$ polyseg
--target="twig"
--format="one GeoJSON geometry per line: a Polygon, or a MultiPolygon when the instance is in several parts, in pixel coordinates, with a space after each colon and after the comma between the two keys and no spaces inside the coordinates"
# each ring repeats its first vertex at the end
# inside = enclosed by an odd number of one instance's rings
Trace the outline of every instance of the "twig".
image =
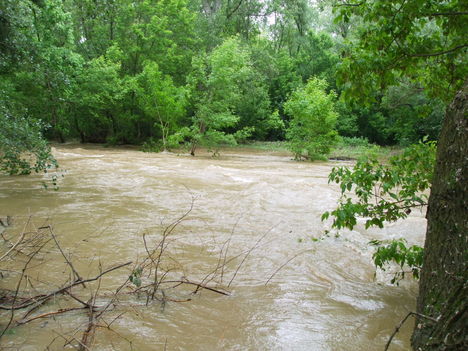
{"type": "MultiPolygon", "coordinates": [[[[52,230],[52,227],[49,225],[43,228],[48,228],[51,235],[57,247],[66,261],[68,265],[69,265],[74,275],[75,280],[82,280],[81,276],[79,274],[76,270],[71,262],[67,257],[63,251],[55,235],[52,230]]],[[[86,286],[83,282],[83,287],[86,288],[86,286]]]]}
{"type": "Polygon", "coordinates": [[[42,296],[35,301],[17,306],[12,305],[11,307],[0,306],[0,309],[7,310],[13,310],[25,308],[30,306],[36,302],[46,299],[58,294],[62,293],[67,290],[74,286],[98,280],[102,276],[110,272],[131,264],[131,261],[126,263],[110,268],[104,271],[95,277],[83,280],[79,280],[69,284],[63,287],[48,294],[42,296]]]}
{"type": "Polygon", "coordinates": [[[232,238],[237,226],[240,221],[242,217],[243,216],[240,216],[235,223],[232,229],[228,240],[227,243],[224,243],[221,250],[220,255],[221,256],[223,252],[224,247],[226,244],[226,249],[224,253],[224,257],[222,266],[221,267],[221,274],[220,281],[222,284],[224,275],[224,270],[226,266],[227,256],[229,251],[230,245],[232,238]]]}
{"type": "Polygon", "coordinates": [[[430,57],[443,55],[452,53],[460,49],[462,49],[468,47],[468,44],[464,44],[449,49],[444,51],[436,52],[432,53],[428,53],[410,54],[406,54],[407,56],[412,57],[430,57]]]}
{"type": "Polygon", "coordinates": [[[71,293],[70,291],[66,290],[65,289],[64,293],[71,297],[73,299],[82,304],[84,307],[89,308],[97,308],[97,306],[91,305],[88,303],[80,299],[71,293]]]}
{"type": "Polygon", "coordinates": [[[396,327],[394,331],[387,342],[385,347],[384,351],[387,351],[394,337],[399,331],[400,329],[409,317],[412,315],[422,318],[427,319],[433,322],[438,322],[438,320],[432,317],[426,316],[422,314],[415,312],[409,312],[403,319],[396,327]]]}
{"type": "MultiPolygon", "coordinates": [[[[97,318],[100,318],[108,309],[114,302],[115,301],[117,296],[122,289],[126,286],[130,278],[131,277],[127,277],[127,278],[116,290],[112,298],[102,310],[97,314],[97,318]]],[[[131,262],[127,263],[129,264],[133,263],[131,262]]]]}
{"type": "MultiPolygon", "coordinates": [[[[95,332],[95,324],[96,326],[95,320],[94,311],[91,307],[88,310],[88,322],[86,330],[83,333],[81,340],[79,349],[80,351],[84,351],[85,349],[89,349],[89,344],[93,343],[95,332]]],[[[92,302],[93,298],[91,298],[92,302]]]]}
{"type": "MultiPolygon", "coordinates": [[[[91,344],[92,344],[94,340],[97,322],[97,318],[95,316],[95,312],[92,306],[96,304],[97,295],[100,289],[102,278],[101,276],[98,280],[98,285],[95,292],[91,296],[88,311],[88,324],[86,329],[83,333],[79,349],[81,351],[88,349],[91,344]]],[[[99,260],[99,269],[102,274],[102,266],[99,260]]]]}
{"type": "Polygon", "coordinates": [[[55,330],[52,331],[55,333],[65,341],[65,345],[64,343],[63,348],[67,347],[69,345],[76,349],[78,348],[76,346],[72,344],[73,341],[77,341],[80,345],[80,341],[78,340],[74,337],[73,336],[71,340],[68,339],[64,336],[55,330]]]}
{"type": "Polygon", "coordinates": [[[230,287],[230,286],[234,280],[240,269],[246,260],[253,250],[257,248],[260,242],[264,239],[266,235],[272,231],[277,225],[274,225],[257,240],[254,246],[253,246],[249,249],[244,257],[238,266],[231,279],[228,285],[226,286],[230,287]]]}
{"type": "Polygon", "coordinates": [[[196,286],[199,288],[201,288],[227,296],[230,296],[230,293],[226,292],[210,287],[207,286],[200,283],[192,282],[188,280],[184,279],[182,280],[177,280],[165,281],[162,283],[178,283],[192,285],[196,286]]]}
{"type": "Polygon", "coordinates": [[[118,318],[124,314],[126,312],[122,313],[118,316],[110,323],[109,324],[105,321],[103,319],[103,321],[106,325],[104,326],[100,325],[96,325],[96,328],[105,328],[116,335],[120,338],[124,340],[129,343],[130,347],[130,350],[134,350],[133,349],[132,341],[125,337],[120,334],[111,328],[110,327],[113,322],[118,318]]]}
{"type": "Polygon", "coordinates": [[[14,250],[15,250],[18,245],[22,242],[26,234],[26,232],[22,232],[22,233],[20,237],[16,243],[2,256],[0,257],[0,261],[1,261],[6,257],[14,250]]]}
{"type": "Polygon", "coordinates": [[[151,268],[154,268],[153,284],[151,284],[153,290],[149,296],[148,294],[148,301],[150,296],[153,301],[159,285],[164,279],[168,272],[165,272],[160,278],[159,275],[161,262],[164,254],[170,242],[167,242],[169,236],[182,221],[190,214],[193,209],[195,200],[195,196],[192,196],[191,204],[188,210],[178,218],[167,226],[165,228],[162,234],[162,238],[156,247],[151,251],[149,250],[146,238],[146,234],[143,234],[143,240],[145,249],[147,256],[143,261],[140,267],[144,267],[148,266],[145,264],[149,259],[151,262],[150,271],[151,273],[151,268]],[[153,257],[158,250],[159,250],[156,258],[153,257]]]}
{"type": "Polygon", "coordinates": [[[300,252],[289,259],[275,270],[271,276],[268,279],[265,283],[264,285],[266,286],[275,275],[285,266],[294,259],[306,252],[309,250],[305,250],[301,252],[300,252]]]}
{"type": "MultiPolygon", "coordinates": [[[[250,249],[246,250],[245,250],[230,258],[224,263],[223,262],[223,266],[228,266],[226,265],[234,261],[243,255],[248,253],[250,249]]],[[[213,274],[213,275],[217,272],[220,267],[218,266],[216,266],[216,268],[209,272],[202,281],[202,283],[206,283],[206,282],[211,280],[212,279],[208,280],[208,277],[213,274]]]]}
{"type": "Polygon", "coordinates": [[[103,321],[106,325],[107,328],[110,329],[111,325],[118,319],[123,315],[127,313],[128,312],[123,312],[121,313],[117,316],[109,323],[107,323],[104,319],[103,321]]]}
{"type": "MultiPolygon", "coordinates": [[[[29,264],[33,259],[38,252],[46,245],[48,241],[46,241],[30,256],[28,260],[23,267],[21,275],[16,288],[15,290],[15,294],[14,296],[12,305],[14,305],[18,296],[20,287],[27,268],[29,264]]],[[[3,336],[10,326],[14,318],[14,313],[15,309],[11,308],[11,313],[10,318],[7,324],[0,335],[0,339],[3,336]]]]}
{"type": "Polygon", "coordinates": [[[42,318],[45,318],[54,315],[62,314],[67,312],[79,310],[82,310],[87,307],[74,307],[76,308],[61,309],[51,312],[41,314],[26,320],[21,320],[16,322],[17,325],[23,325],[35,320],[42,318]]]}
{"type": "Polygon", "coordinates": [[[26,233],[26,228],[30,222],[31,220],[31,216],[30,216],[25,224],[21,235],[19,239],[4,255],[0,257],[0,261],[1,261],[6,257],[14,250],[15,250],[18,245],[22,242],[27,232],[26,233]]]}

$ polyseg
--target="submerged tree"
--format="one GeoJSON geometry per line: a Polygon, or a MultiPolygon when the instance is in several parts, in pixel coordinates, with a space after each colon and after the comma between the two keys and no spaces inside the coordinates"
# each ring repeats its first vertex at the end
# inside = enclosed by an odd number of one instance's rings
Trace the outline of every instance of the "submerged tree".
{"type": "Polygon", "coordinates": [[[191,144],[191,155],[195,153],[196,148],[200,145],[212,148],[222,144],[236,144],[235,134],[228,129],[237,125],[240,118],[237,108],[242,100],[243,85],[248,83],[252,74],[252,67],[248,52],[242,47],[238,38],[231,38],[226,40],[207,57],[194,57],[192,72],[188,79],[191,90],[191,100],[195,111],[190,132],[191,144]]]}
{"type": "Polygon", "coordinates": [[[140,84],[140,89],[138,89],[138,97],[139,105],[148,117],[154,126],[159,128],[162,140],[164,150],[168,149],[168,136],[175,131],[179,124],[179,121],[185,112],[185,92],[183,88],[178,88],[174,85],[170,76],[166,76],[161,73],[158,66],[155,62],[147,62],[142,73],[139,78],[140,84]]]}
{"type": "Polygon", "coordinates": [[[307,83],[305,87],[297,89],[285,104],[285,110],[292,118],[286,135],[289,142],[289,147],[294,154],[296,159],[306,158],[312,160],[322,158],[329,153],[336,139],[337,135],[335,128],[337,117],[334,107],[334,103],[336,96],[334,92],[326,93],[327,83],[323,80],[314,77],[307,83]]]}

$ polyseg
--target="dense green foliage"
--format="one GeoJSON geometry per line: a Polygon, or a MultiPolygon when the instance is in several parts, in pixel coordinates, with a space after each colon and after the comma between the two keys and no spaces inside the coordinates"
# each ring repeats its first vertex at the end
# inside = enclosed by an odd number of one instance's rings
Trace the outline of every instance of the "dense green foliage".
{"type": "MultiPolygon", "coordinates": [[[[366,3],[361,7],[338,7],[342,22],[332,23],[331,9],[334,1],[322,1],[315,5],[305,0],[266,1],[144,0],[63,0],[4,0],[0,5],[0,88],[3,94],[2,107],[13,105],[20,111],[25,125],[39,121],[50,127],[42,131],[46,139],[60,141],[78,139],[82,142],[146,144],[151,149],[173,148],[188,143],[193,153],[198,145],[216,150],[220,144],[230,144],[255,140],[284,140],[287,135],[298,135],[292,113],[286,112],[286,101],[291,104],[312,78],[328,82],[327,95],[332,88],[336,94],[336,132],[347,137],[362,137],[380,145],[413,143],[425,136],[436,140],[445,108],[443,94],[434,99],[434,88],[453,91],[459,84],[459,79],[447,80],[463,69],[462,42],[451,35],[445,44],[443,26],[454,26],[458,32],[462,31],[460,19],[441,16],[430,17],[426,23],[415,23],[422,10],[410,8],[395,17],[395,22],[409,20],[421,27],[417,38],[421,47],[430,42],[429,50],[446,50],[441,45],[454,47],[432,81],[404,79],[387,68],[383,76],[376,74],[369,81],[367,67],[386,67],[386,63],[370,56],[354,60],[353,50],[363,44],[361,38],[373,30],[362,50],[385,45],[385,23],[375,32],[361,17],[364,12],[390,11],[387,5],[377,9],[366,3]],[[342,97],[353,96],[353,92],[362,92],[371,97],[366,105],[358,105],[342,97]],[[336,78],[342,81],[354,81],[337,87],[336,78]],[[384,81],[386,89],[380,89],[380,80],[384,81]]],[[[328,139],[315,142],[323,146],[312,153],[326,154],[332,145],[328,139]]],[[[423,11],[441,11],[433,1],[423,11]]],[[[402,44],[411,39],[398,32],[402,44]]],[[[418,72],[425,68],[418,64],[413,67],[418,72]]],[[[440,57],[428,57],[432,62],[440,57]]]]}
{"type": "MultiPolygon", "coordinates": [[[[0,6],[0,172],[12,174],[26,174],[44,171],[56,166],[46,140],[142,144],[145,150],[161,150],[186,145],[193,155],[200,145],[217,153],[221,145],[243,143],[252,140],[287,140],[295,158],[324,158],[337,141],[346,147],[353,143],[373,153],[368,143],[408,146],[422,140],[437,141],[448,104],[465,84],[468,76],[468,2],[458,0],[120,0],[2,0],[0,6]]],[[[408,265],[414,277],[418,278],[422,266],[422,297],[418,305],[418,314],[426,303],[436,329],[419,320],[417,334],[431,334],[434,328],[441,334],[435,339],[417,336],[415,345],[433,345],[430,349],[445,349],[454,334],[463,336],[453,349],[466,342],[466,331],[453,325],[466,310],[466,300],[461,300],[454,312],[442,308],[452,293],[466,290],[466,278],[454,283],[467,269],[458,261],[465,251],[445,244],[445,217],[451,218],[448,234],[461,243],[460,216],[467,207],[457,197],[467,189],[459,185],[466,158],[460,140],[466,141],[458,129],[457,138],[445,137],[441,155],[456,157],[445,164],[457,167],[457,177],[439,160],[439,180],[450,179],[449,184],[435,183],[438,196],[428,212],[434,219],[427,245],[433,251],[426,255],[420,247],[407,245],[404,239],[387,242],[371,241],[377,248],[374,255],[375,265],[383,270],[389,262],[396,262],[401,269],[394,278],[394,283],[403,277],[408,265]],[[449,293],[443,292],[446,276],[451,279],[449,293]],[[432,265],[428,274],[424,270],[423,261],[432,265]],[[447,145],[451,141],[459,148],[450,151],[447,145]],[[455,195],[451,188],[461,190],[455,195]]],[[[412,208],[426,206],[433,173],[435,143],[414,145],[384,165],[372,157],[357,162],[353,169],[338,167],[330,174],[329,181],[340,184],[342,195],[338,209],[323,214],[323,219],[333,216],[333,227],[352,229],[362,217],[367,228],[406,218],[412,208]]],[[[464,95],[452,110],[453,117],[463,116],[464,95]]],[[[136,286],[140,284],[138,273],[129,278],[136,286]]]]}
{"type": "Polygon", "coordinates": [[[327,83],[323,80],[315,78],[309,81],[304,87],[294,91],[290,98],[285,104],[285,112],[292,117],[290,123],[287,133],[287,137],[291,151],[295,154],[295,159],[308,158],[313,160],[329,153],[336,139],[336,134],[335,127],[337,115],[334,109],[334,104],[335,96],[334,92],[326,93],[327,83]]]}
{"type": "MultiPolygon", "coordinates": [[[[358,224],[358,219],[363,218],[366,229],[372,226],[383,228],[386,223],[404,219],[416,208],[422,208],[427,205],[428,191],[431,185],[435,159],[435,143],[419,143],[408,148],[401,154],[391,158],[387,164],[382,164],[374,158],[367,158],[358,161],[352,169],[345,167],[335,167],[329,175],[329,182],[334,182],[340,185],[341,191],[341,197],[338,208],[330,212],[325,212],[322,216],[323,221],[333,216],[332,227],[338,229],[347,228],[351,230],[358,224]]],[[[392,279],[392,283],[404,277],[407,265],[413,273],[413,277],[418,278],[422,263],[423,251],[421,247],[416,246],[406,247],[404,239],[387,242],[374,240],[370,243],[378,247],[373,256],[375,265],[381,269],[385,269],[385,265],[395,261],[401,268],[392,279]]]]}
{"type": "Polygon", "coordinates": [[[398,284],[399,281],[404,278],[406,273],[411,273],[414,279],[419,279],[423,261],[423,256],[424,252],[423,248],[417,245],[413,245],[408,247],[405,239],[400,239],[396,240],[393,240],[388,243],[376,240],[373,240],[369,243],[378,247],[377,248],[373,255],[374,262],[377,267],[385,271],[388,265],[393,262],[397,264],[400,270],[396,272],[391,280],[392,284],[398,284]],[[409,267],[409,271],[405,270],[409,267]]]}
{"type": "Polygon", "coordinates": [[[439,98],[445,101],[450,101],[463,84],[468,74],[468,59],[466,54],[467,14],[468,5],[465,1],[451,0],[446,1],[434,0],[357,0],[341,1],[334,1],[338,22],[357,23],[352,35],[346,40],[347,48],[339,70],[340,82],[345,85],[345,94],[350,97],[372,100],[378,99],[383,87],[399,85],[409,78],[425,90],[430,96],[439,98]]]}
{"type": "Polygon", "coordinates": [[[340,186],[342,195],[339,208],[331,212],[325,212],[322,218],[327,219],[331,214],[334,218],[333,226],[339,229],[344,228],[353,229],[357,222],[357,217],[366,218],[365,227],[376,226],[382,228],[385,222],[390,222],[406,218],[413,208],[421,207],[427,204],[428,193],[423,192],[430,188],[435,158],[435,143],[420,143],[407,148],[402,154],[392,157],[386,165],[373,158],[368,158],[358,161],[352,169],[345,167],[334,167],[329,176],[329,182],[337,182],[340,186]]]}
{"type": "Polygon", "coordinates": [[[0,145],[2,145],[0,156],[0,171],[12,175],[20,174],[21,175],[29,174],[33,171],[37,173],[43,171],[47,172],[48,169],[57,167],[57,164],[51,153],[50,148],[42,136],[43,125],[39,122],[19,116],[12,115],[9,111],[2,109],[0,113],[0,145]]]}

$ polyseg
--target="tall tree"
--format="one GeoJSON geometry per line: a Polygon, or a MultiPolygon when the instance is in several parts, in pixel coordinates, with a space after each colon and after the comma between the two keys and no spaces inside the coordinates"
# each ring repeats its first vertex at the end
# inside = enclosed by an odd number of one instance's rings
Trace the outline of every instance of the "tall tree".
{"type": "Polygon", "coordinates": [[[251,84],[254,90],[256,84],[253,80],[253,70],[248,51],[242,46],[237,36],[226,40],[214,50],[208,57],[204,56],[194,58],[192,71],[188,79],[191,92],[191,97],[194,113],[192,131],[192,147],[191,151],[192,155],[199,144],[212,147],[218,144],[235,144],[234,134],[232,130],[240,120],[240,107],[246,101],[243,92],[248,93],[244,86],[251,84]]]}
{"type": "Polygon", "coordinates": [[[169,134],[175,132],[180,120],[185,112],[185,89],[175,87],[170,76],[165,76],[160,72],[157,64],[153,62],[149,61],[145,65],[144,69],[139,78],[140,87],[138,90],[138,99],[140,107],[145,113],[153,126],[159,128],[164,150],[168,149],[167,141],[169,134]]]}
{"type": "Polygon", "coordinates": [[[467,116],[468,108],[468,83],[464,87],[455,97],[446,114],[439,142],[436,164],[427,214],[428,225],[424,250],[424,259],[417,308],[419,314],[433,318],[418,318],[413,336],[413,345],[416,350],[468,350],[468,257],[468,165],[467,150],[468,130],[467,116]]]}
{"type": "Polygon", "coordinates": [[[32,66],[39,67],[38,53],[38,35],[29,29],[34,28],[37,11],[44,11],[45,4],[36,5],[36,1],[17,1],[7,0],[0,3],[0,133],[0,172],[5,172],[11,174],[28,174],[32,172],[46,171],[57,164],[51,153],[49,145],[42,135],[46,126],[28,110],[23,92],[18,89],[18,78],[21,79],[25,65],[29,70],[32,66]]]}
{"type": "Polygon", "coordinates": [[[79,135],[81,142],[115,142],[125,140],[124,136],[120,135],[122,129],[125,129],[121,125],[121,106],[122,100],[126,92],[126,87],[120,76],[120,71],[121,65],[119,61],[111,59],[112,53],[111,48],[107,54],[90,60],[77,72],[74,87],[70,95],[70,108],[67,112],[72,120],[71,124],[79,135]]]}
{"type": "Polygon", "coordinates": [[[467,96],[467,27],[468,3],[454,0],[444,1],[428,0],[350,0],[335,2],[339,20],[346,22],[353,16],[360,16],[362,24],[341,68],[341,81],[344,85],[347,97],[358,98],[363,95],[372,99],[376,91],[387,85],[395,84],[402,75],[420,83],[433,96],[438,96],[446,101],[453,101],[445,117],[438,149],[437,160],[427,215],[428,223],[423,264],[417,308],[417,317],[412,343],[415,350],[464,350],[468,348],[467,311],[468,306],[467,279],[468,222],[466,217],[468,193],[466,146],[467,134],[466,106],[467,96]]]}

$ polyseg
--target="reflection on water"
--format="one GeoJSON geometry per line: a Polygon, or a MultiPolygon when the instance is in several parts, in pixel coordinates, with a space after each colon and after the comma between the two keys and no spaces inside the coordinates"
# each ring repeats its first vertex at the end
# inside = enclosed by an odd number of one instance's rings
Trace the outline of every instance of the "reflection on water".
{"type": "MultiPolygon", "coordinates": [[[[38,177],[0,177],[0,215],[14,215],[18,223],[31,214],[37,223],[49,218],[62,245],[73,257],[82,275],[93,276],[98,261],[108,266],[134,259],[144,254],[141,238],[143,231],[155,236],[164,224],[168,224],[186,211],[195,197],[194,209],[174,234],[172,258],[184,275],[202,278],[216,263],[221,246],[231,237],[228,259],[252,247],[262,235],[266,235],[243,263],[230,288],[232,295],[228,297],[205,291],[188,303],[169,302],[164,309],[156,303],[144,308],[133,307],[131,303],[125,304],[125,314],[113,324],[114,332],[99,330],[96,337],[96,350],[130,350],[129,339],[134,350],[225,350],[381,350],[395,326],[415,305],[416,283],[407,280],[398,287],[387,284],[388,276],[378,275],[376,281],[367,242],[371,239],[405,236],[410,243],[422,243],[426,223],[422,214],[413,213],[407,222],[394,224],[383,230],[365,231],[361,224],[354,230],[315,244],[310,238],[320,236],[326,225],[320,222],[320,213],[334,208],[339,195],[338,187],[328,184],[327,177],[334,163],[298,163],[285,156],[243,151],[224,155],[216,160],[208,156],[195,157],[167,153],[151,154],[125,149],[108,149],[84,146],[60,146],[54,150],[61,166],[66,171],[58,192],[42,190],[38,177]],[[286,262],[298,254],[295,258],[278,270],[286,262]]],[[[60,339],[60,333],[79,324],[86,325],[86,315],[78,312],[60,318],[34,322],[4,338],[4,346],[13,345],[22,350],[44,350],[53,338],[60,339]]],[[[412,324],[408,323],[399,333],[392,344],[392,350],[408,350],[412,324]]],[[[51,262],[47,262],[38,270],[43,277],[49,275],[60,285],[62,275],[51,262]]],[[[109,291],[119,285],[121,276],[102,280],[109,291]]],[[[240,260],[233,259],[230,272],[226,272],[225,282],[229,281],[240,260]]],[[[64,344],[57,341],[50,349],[60,349],[64,344]]]]}

